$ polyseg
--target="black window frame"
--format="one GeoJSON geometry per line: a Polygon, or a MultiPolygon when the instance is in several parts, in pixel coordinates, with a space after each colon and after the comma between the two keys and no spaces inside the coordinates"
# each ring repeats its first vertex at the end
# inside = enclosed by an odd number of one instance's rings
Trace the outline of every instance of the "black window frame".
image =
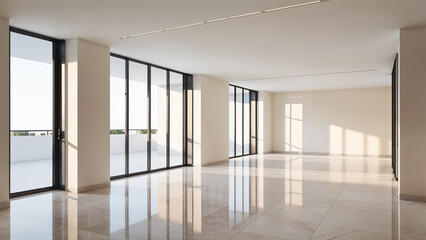
{"type": "Polygon", "coordinates": [[[397,158],[398,150],[398,113],[399,115],[398,108],[398,99],[399,85],[398,87],[399,79],[399,54],[396,54],[394,61],[391,78],[392,82],[392,166],[393,174],[395,178],[395,180],[398,180],[398,156],[397,158]]]}
{"type": "Polygon", "coordinates": [[[65,62],[65,40],[58,39],[11,26],[9,28],[9,136],[11,131],[11,123],[10,118],[11,108],[10,101],[11,71],[11,66],[10,62],[11,56],[11,46],[10,37],[12,33],[19,34],[51,42],[52,44],[52,55],[53,65],[52,69],[53,73],[53,95],[52,97],[53,101],[52,142],[52,186],[11,193],[11,146],[10,135],[9,138],[9,196],[11,198],[53,190],[65,190],[66,184],[65,159],[62,153],[64,141],[63,141],[62,118],[62,67],[65,62]]]}
{"type": "Polygon", "coordinates": [[[149,63],[139,60],[110,52],[110,57],[114,57],[125,61],[125,85],[126,87],[125,92],[126,96],[125,117],[126,126],[125,133],[125,173],[120,175],[110,176],[111,181],[112,180],[135,176],[182,167],[192,166],[193,160],[193,96],[193,76],[190,74],[149,63]],[[131,62],[141,64],[147,66],[147,95],[148,99],[147,104],[147,123],[148,127],[147,132],[147,170],[131,173],[129,171],[129,90],[129,63],[131,62]],[[151,167],[151,99],[151,71],[152,67],[164,70],[166,71],[167,81],[167,97],[166,101],[167,107],[166,140],[166,167],[152,170],[151,167]],[[182,165],[170,166],[170,110],[171,106],[170,101],[170,72],[181,74],[183,78],[183,90],[182,98],[183,119],[182,125],[183,134],[182,165]]]}
{"type": "Polygon", "coordinates": [[[231,84],[228,86],[234,88],[234,146],[234,155],[228,154],[230,159],[258,154],[258,91],[231,84]],[[242,127],[241,129],[242,133],[242,154],[237,156],[237,143],[236,139],[237,131],[237,110],[236,106],[237,102],[237,88],[242,90],[242,123],[241,121],[242,127]],[[244,98],[244,91],[248,91],[250,96],[249,105],[249,112],[250,110],[249,119],[249,135],[250,135],[248,144],[250,149],[248,154],[244,154],[244,145],[246,144],[244,140],[244,103],[245,105],[244,98]],[[253,138],[255,142],[254,147],[252,142],[253,138]],[[252,108],[254,103],[254,111],[253,113],[252,108]],[[252,120],[254,114],[254,123],[252,120]],[[256,129],[253,133],[252,129],[256,129]]]}

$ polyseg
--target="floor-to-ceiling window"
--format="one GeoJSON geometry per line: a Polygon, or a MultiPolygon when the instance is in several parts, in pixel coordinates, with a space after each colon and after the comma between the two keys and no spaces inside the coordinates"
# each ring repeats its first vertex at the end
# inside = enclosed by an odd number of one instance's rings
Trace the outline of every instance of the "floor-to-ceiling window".
{"type": "Polygon", "coordinates": [[[230,85],[229,88],[229,157],[234,157],[235,155],[235,87],[230,85]]]}
{"type": "Polygon", "coordinates": [[[125,174],[126,170],[125,144],[126,138],[125,132],[126,128],[126,64],[125,60],[117,58],[111,58],[110,63],[110,175],[113,176],[121,175],[125,174]]]}
{"type": "Polygon", "coordinates": [[[148,130],[148,121],[147,117],[148,107],[147,95],[148,85],[148,67],[147,65],[129,61],[129,102],[129,173],[135,173],[145,171],[147,170],[147,156],[148,130]]]}
{"type": "Polygon", "coordinates": [[[191,151],[192,147],[192,121],[188,117],[193,115],[188,110],[192,103],[192,80],[192,76],[113,54],[111,58],[111,116],[111,124],[110,135],[111,147],[110,154],[111,164],[110,177],[121,177],[174,167],[190,165],[192,161],[188,161],[188,156],[192,157],[191,151]]]}
{"type": "Polygon", "coordinates": [[[395,179],[399,180],[398,179],[398,144],[398,134],[399,136],[398,129],[398,106],[399,100],[398,102],[399,89],[398,85],[399,79],[399,55],[397,54],[395,58],[392,73],[392,128],[392,167],[395,179]]]}
{"type": "Polygon", "coordinates": [[[167,134],[168,128],[167,123],[168,123],[167,100],[167,74],[168,74],[166,70],[154,67],[151,67],[151,127],[151,169],[153,170],[165,168],[167,167],[167,134]]]}
{"type": "Polygon", "coordinates": [[[56,188],[60,185],[61,165],[59,142],[61,140],[60,107],[60,69],[63,59],[59,52],[60,45],[64,42],[18,29],[11,29],[10,36],[10,191],[11,195],[17,195],[56,188]]]}
{"type": "Polygon", "coordinates": [[[243,154],[243,89],[241,88],[236,88],[236,96],[235,107],[236,111],[235,118],[235,123],[236,121],[235,128],[236,133],[235,142],[235,156],[242,156],[243,154]]]}
{"type": "Polygon", "coordinates": [[[169,94],[170,112],[170,120],[171,118],[169,129],[170,127],[170,167],[178,166],[183,164],[183,155],[184,139],[183,126],[184,120],[183,116],[184,112],[184,95],[183,74],[178,73],[174,72],[170,72],[170,90],[169,94]]]}
{"type": "Polygon", "coordinates": [[[251,122],[250,115],[250,95],[249,90],[245,89],[244,88],[243,95],[243,100],[244,98],[243,105],[243,155],[247,155],[250,154],[250,120],[251,122]]]}
{"type": "Polygon", "coordinates": [[[257,153],[257,92],[255,91],[232,85],[229,85],[229,157],[235,157],[244,156],[257,153]]]}

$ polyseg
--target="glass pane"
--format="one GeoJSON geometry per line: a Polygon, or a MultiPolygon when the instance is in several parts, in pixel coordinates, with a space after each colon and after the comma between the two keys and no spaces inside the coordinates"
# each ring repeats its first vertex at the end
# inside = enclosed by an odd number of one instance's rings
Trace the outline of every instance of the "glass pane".
{"type": "Polygon", "coordinates": [[[165,70],[153,67],[151,69],[151,169],[153,170],[166,167],[167,141],[167,96],[167,73],[165,70]]]}
{"type": "Polygon", "coordinates": [[[236,148],[236,156],[241,156],[243,152],[243,148],[242,143],[243,145],[243,140],[242,131],[243,131],[242,127],[243,121],[242,123],[243,117],[242,112],[243,106],[242,101],[243,96],[243,92],[241,88],[236,88],[236,143],[237,141],[236,148]]]}
{"type": "Polygon", "coordinates": [[[187,122],[186,137],[185,141],[187,149],[187,157],[186,162],[189,166],[193,164],[193,112],[193,85],[192,76],[186,79],[186,101],[187,99],[186,106],[186,116],[187,122]]]}
{"type": "Polygon", "coordinates": [[[250,93],[251,97],[250,102],[251,100],[251,154],[256,154],[257,152],[256,146],[257,144],[257,137],[256,128],[257,120],[256,122],[257,116],[257,94],[255,91],[251,91],[250,93]]]}
{"type": "Polygon", "coordinates": [[[250,93],[248,90],[244,90],[244,132],[243,137],[244,135],[244,155],[250,154],[250,93]]]}
{"type": "Polygon", "coordinates": [[[235,129],[235,87],[231,86],[229,86],[229,157],[234,157],[235,155],[235,129]]]}
{"type": "Polygon", "coordinates": [[[145,65],[133,62],[129,62],[129,172],[132,173],[139,172],[147,170],[147,131],[148,127],[147,122],[147,66],[145,65]]]}
{"type": "Polygon", "coordinates": [[[125,134],[126,98],[125,94],[126,90],[125,69],[125,60],[111,56],[110,65],[110,176],[125,175],[125,134]]]}
{"type": "Polygon", "coordinates": [[[183,75],[178,73],[170,72],[170,166],[176,166],[183,165],[183,75]]]}
{"type": "Polygon", "coordinates": [[[52,42],[12,32],[10,35],[10,122],[10,168],[11,178],[10,189],[11,193],[19,192],[52,186],[52,146],[53,92],[53,49],[52,42]]]}

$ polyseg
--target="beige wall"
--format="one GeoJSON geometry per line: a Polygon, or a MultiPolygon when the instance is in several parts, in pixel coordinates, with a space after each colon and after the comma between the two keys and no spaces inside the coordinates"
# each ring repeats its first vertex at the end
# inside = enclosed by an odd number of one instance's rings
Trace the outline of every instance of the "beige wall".
{"type": "Polygon", "coordinates": [[[426,201],[426,176],[425,172],[426,168],[426,106],[426,27],[417,27],[419,28],[401,29],[400,36],[400,150],[400,190],[401,198],[414,200],[418,198],[426,201]]]}
{"type": "Polygon", "coordinates": [[[9,23],[8,19],[2,18],[0,16],[0,112],[2,113],[0,116],[0,209],[8,206],[9,198],[9,23]]]}
{"type": "Polygon", "coordinates": [[[258,154],[269,153],[272,151],[272,94],[268,92],[258,92],[258,154]]]}
{"type": "Polygon", "coordinates": [[[342,155],[365,156],[391,156],[391,88],[376,88],[374,89],[363,89],[328,91],[305,92],[295,93],[274,93],[272,99],[273,111],[273,152],[297,152],[342,155]]]}
{"type": "Polygon", "coordinates": [[[67,144],[68,188],[73,191],[79,191],[87,187],[109,183],[110,166],[109,155],[110,142],[109,133],[109,119],[110,103],[109,96],[110,52],[108,47],[103,46],[79,39],[75,39],[66,41],[67,71],[67,114],[67,144]]]}
{"type": "Polygon", "coordinates": [[[229,119],[228,102],[229,97],[228,92],[228,82],[220,80],[203,75],[194,75],[194,166],[200,166],[212,164],[212,163],[227,160],[229,152],[228,145],[229,126],[228,123],[229,119]]]}

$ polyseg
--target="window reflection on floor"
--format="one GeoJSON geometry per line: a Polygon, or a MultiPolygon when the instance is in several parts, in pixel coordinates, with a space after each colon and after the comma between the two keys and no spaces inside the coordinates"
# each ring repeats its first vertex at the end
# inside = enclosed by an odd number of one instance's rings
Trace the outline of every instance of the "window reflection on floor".
{"type": "Polygon", "coordinates": [[[115,184],[111,186],[110,203],[110,233],[113,233],[124,228],[126,223],[126,214],[125,209],[126,201],[125,197],[126,187],[124,182],[123,182],[119,184],[115,184]]]}
{"type": "Polygon", "coordinates": [[[285,204],[295,206],[303,206],[303,172],[302,174],[303,166],[302,157],[292,157],[286,161],[285,166],[285,204]]]}
{"type": "Polygon", "coordinates": [[[10,208],[10,239],[33,239],[33,236],[37,236],[38,239],[54,239],[53,232],[53,221],[52,217],[53,213],[52,206],[52,194],[45,194],[29,198],[25,198],[12,201],[10,208]],[[29,209],[28,205],[34,206],[29,209]]]}
{"type": "Polygon", "coordinates": [[[129,234],[136,228],[140,237],[141,231],[147,239],[154,235],[179,231],[188,231],[196,233],[201,233],[202,226],[201,201],[201,174],[195,171],[190,178],[183,169],[175,169],[177,170],[132,178],[122,181],[113,182],[110,195],[110,232],[111,236],[120,236],[126,232],[129,234]],[[184,228],[185,224],[192,226],[184,228]]]}
{"type": "MultiPolygon", "coordinates": [[[[399,200],[397,182],[392,180],[392,171],[389,159],[378,159],[285,155],[272,154],[234,159],[227,163],[201,168],[182,168],[119,180],[112,181],[111,187],[78,194],[56,191],[11,200],[11,210],[0,210],[0,239],[109,239],[228,239],[233,236],[245,239],[263,234],[277,237],[297,235],[314,225],[319,231],[309,230],[307,236],[322,237],[324,228],[348,229],[348,235],[359,237],[359,233],[367,234],[365,239],[391,239],[400,235],[401,239],[420,239],[424,236],[421,205],[399,200]],[[383,234],[368,232],[372,228],[383,230],[383,234]],[[367,164],[372,168],[363,168],[367,164]],[[311,222],[319,220],[315,225],[311,222]]],[[[327,235],[327,239],[335,237],[335,231],[327,235]]]]}
{"type": "Polygon", "coordinates": [[[245,158],[241,160],[232,161],[231,166],[229,169],[229,227],[232,228],[243,222],[249,217],[251,213],[256,212],[259,208],[263,209],[263,179],[261,182],[256,176],[256,172],[250,172],[253,171],[259,171],[257,174],[263,175],[263,169],[254,169],[249,158],[245,158]]]}

